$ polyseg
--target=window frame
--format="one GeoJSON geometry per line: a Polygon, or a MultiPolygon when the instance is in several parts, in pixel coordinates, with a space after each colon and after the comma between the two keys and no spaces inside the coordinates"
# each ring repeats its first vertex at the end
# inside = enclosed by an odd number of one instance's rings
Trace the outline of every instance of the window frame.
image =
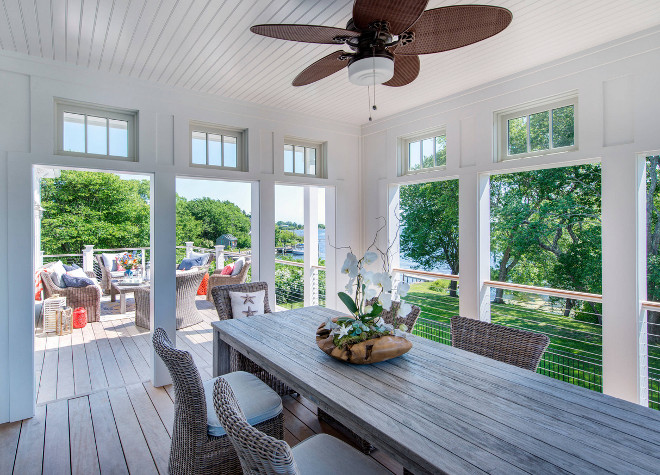
{"type": "MultiPolygon", "coordinates": [[[[247,161],[246,154],[247,146],[246,142],[247,138],[247,133],[246,129],[239,128],[228,126],[217,125],[196,121],[190,121],[188,138],[189,146],[189,164],[191,167],[204,168],[209,168],[222,170],[241,171],[247,171],[247,161]],[[236,167],[209,164],[209,145],[208,134],[232,137],[236,139],[236,167]],[[193,132],[203,133],[206,134],[206,164],[197,163],[193,163],[193,153],[192,136],[193,132]]],[[[221,160],[224,165],[224,147],[221,145],[221,160]]],[[[223,140],[220,144],[224,144],[223,140]]]]}
{"type": "Polygon", "coordinates": [[[400,176],[413,175],[435,171],[447,169],[446,157],[447,145],[447,140],[446,127],[440,128],[399,138],[400,156],[400,176]],[[437,137],[445,137],[445,163],[442,165],[434,165],[430,167],[423,167],[423,150],[421,142],[427,139],[433,139],[434,147],[434,162],[436,153],[436,141],[437,137]],[[420,169],[414,170],[409,170],[409,148],[410,144],[415,142],[420,142],[420,165],[420,169]]]}
{"type": "MultiPolygon", "coordinates": [[[[68,100],[55,97],[55,154],[60,155],[118,160],[125,161],[138,161],[138,111],[68,100]],[[117,120],[127,122],[127,156],[110,155],[110,141],[109,137],[110,127],[107,127],[107,154],[99,154],[84,152],[77,152],[64,150],[64,113],[85,115],[85,125],[87,116],[99,117],[108,120],[117,120]]],[[[84,128],[85,138],[85,149],[87,149],[87,129],[86,124],[84,128]]]]}
{"type": "Polygon", "coordinates": [[[500,162],[574,151],[579,150],[578,116],[579,110],[579,104],[577,91],[565,94],[559,95],[506,109],[495,113],[496,142],[494,162],[500,162]],[[512,155],[508,155],[508,120],[524,117],[547,111],[549,115],[549,149],[531,151],[530,120],[526,120],[527,136],[527,152],[512,155]],[[569,105],[573,105],[574,115],[574,145],[559,147],[552,147],[553,134],[552,111],[569,105]]]}
{"type": "Polygon", "coordinates": [[[326,178],[327,176],[325,170],[325,143],[312,141],[290,137],[285,137],[282,147],[283,153],[283,174],[289,176],[298,176],[322,178],[326,178]],[[287,145],[293,147],[293,172],[289,172],[285,171],[284,154],[284,150],[287,145]],[[304,158],[304,173],[296,172],[295,161],[295,147],[303,148],[304,158]],[[314,149],[316,152],[316,158],[315,173],[308,173],[309,160],[307,150],[305,149],[314,149]]]}

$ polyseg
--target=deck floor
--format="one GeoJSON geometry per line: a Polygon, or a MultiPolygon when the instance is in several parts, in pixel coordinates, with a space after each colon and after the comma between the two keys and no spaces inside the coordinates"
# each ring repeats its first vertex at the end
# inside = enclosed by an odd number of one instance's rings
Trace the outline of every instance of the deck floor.
{"type": "MultiPolygon", "coordinates": [[[[96,473],[157,473],[166,474],[174,413],[172,385],[155,389],[150,382],[150,346],[149,331],[135,326],[132,313],[117,316],[105,315],[102,322],[92,323],[65,336],[35,334],[35,373],[37,392],[37,405],[35,418],[0,425],[0,474],[63,473],[87,474],[96,473]]],[[[177,347],[191,352],[203,379],[212,378],[212,331],[210,322],[218,319],[214,306],[200,298],[197,305],[205,319],[200,324],[177,331],[177,347]]],[[[346,440],[342,435],[317,419],[315,405],[303,397],[286,396],[284,400],[285,438],[291,446],[319,432],[326,432],[346,440]]],[[[402,473],[402,467],[380,451],[375,450],[371,456],[394,473],[402,473]]]]}

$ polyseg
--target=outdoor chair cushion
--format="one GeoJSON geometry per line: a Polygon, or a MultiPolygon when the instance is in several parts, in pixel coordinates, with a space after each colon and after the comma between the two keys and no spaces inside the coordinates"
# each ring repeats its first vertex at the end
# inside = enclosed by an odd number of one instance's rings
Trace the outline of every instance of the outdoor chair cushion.
{"type": "Polygon", "coordinates": [[[66,274],[66,270],[63,265],[61,261],[57,261],[51,265],[49,270],[51,278],[54,284],[61,288],[67,287],[66,286],[62,278],[63,275],[66,274]]]}
{"type": "Polygon", "coordinates": [[[265,306],[264,303],[265,291],[263,290],[253,292],[228,292],[231,300],[232,314],[235,318],[263,314],[265,306]]]}
{"type": "Polygon", "coordinates": [[[62,276],[65,287],[72,287],[77,288],[86,287],[90,285],[94,285],[94,281],[87,277],[80,277],[68,274],[65,274],[62,276]]]}
{"type": "MultiPolygon", "coordinates": [[[[308,438],[291,448],[292,454],[300,474],[330,475],[342,473],[378,474],[389,473],[385,468],[370,457],[360,452],[337,438],[321,433],[308,438]]],[[[241,409],[243,406],[243,400],[241,400],[241,409]]]]}
{"type": "Polygon", "coordinates": [[[116,253],[112,254],[102,253],[101,255],[104,265],[108,271],[117,271],[117,262],[118,254],[116,253]]]}
{"type": "Polygon", "coordinates": [[[204,264],[203,265],[204,258],[202,257],[199,257],[195,258],[184,258],[181,262],[178,267],[178,270],[189,270],[193,268],[191,267],[198,266],[203,266],[204,264]]]}
{"type": "MultiPolygon", "coordinates": [[[[230,385],[237,399],[241,401],[241,408],[246,417],[248,423],[255,425],[275,417],[282,412],[282,401],[279,395],[261,380],[252,374],[242,371],[237,371],[222,376],[230,385]]],[[[217,378],[203,382],[207,411],[207,422],[209,435],[219,437],[227,434],[221,425],[215,410],[213,400],[214,385],[217,378]]]]}
{"type": "Polygon", "coordinates": [[[76,269],[80,269],[79,265],[73,264],[70,266],[66,264],[63,264],[63,266],[65,269],[67,273],[76,269]]]}
{"type": "Polygon", "coordinates": [[[194,259],[202,257],[202,263],[197,265],[205,266],[204,265],[208,264],[209,261],[211,256],[209,253],[199,253],[192,251],[191,252],[189,257],[194,259]]]}
{"type": "Polygon", "coordinates": [[[231,275],[233,270],[233,264],[229,264],[223,268],[220,274],[221,275],[231,275]]]}
{"type": "Polygon", "coordinates": [[[84,278],[88,278],[88,276],[82,269],[79,268],[75,269],[67,270],[66,275],[73,277],[84,278]]]}
{"type": "Polygon", "coordinates": [[[239,258],[234,264],[234,266],[231,275],[234,276],[238,274],[239,274],[245,263],[245,259],[243,258],[239,258]]]}

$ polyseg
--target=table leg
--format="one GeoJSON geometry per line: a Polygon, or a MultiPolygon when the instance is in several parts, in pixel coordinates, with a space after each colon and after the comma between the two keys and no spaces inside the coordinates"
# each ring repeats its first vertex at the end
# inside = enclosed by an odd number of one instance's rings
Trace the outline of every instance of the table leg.
{"type": "Polygon", "coordinates": [[[213,377],[215,377],[226,374],[230,372],[230,346],[220,338],[220,333],[214,329],[213,348],[213,377]]]}
{"type": "Polygon", "coordinates": [[[126,312],[126,293],[122,292],[121,294],[120,292],[120,312],[121,314],[125,314],[126,312]]]}

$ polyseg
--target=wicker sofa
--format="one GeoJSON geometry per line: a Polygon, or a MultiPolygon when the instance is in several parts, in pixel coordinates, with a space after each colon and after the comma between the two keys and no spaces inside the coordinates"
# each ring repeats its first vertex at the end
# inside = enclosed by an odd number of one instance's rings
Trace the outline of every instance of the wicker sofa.
{"type": "MultiPolygon", "coordinates": [[[[176,274],[176,328],[178,329],[194,325],[202,321],[203,317],[197,309],[196,304],[196,294],[202,280],[208,269],[206,266],[201,268],[189,271],[182,271],[176,274]]],[[[150,328],[150,287],[136,287],[134,293],[136,307],[135,322],[136,325],[144,328],[150,328]]]]}
{"type": "Polygon", "coordinates": [[[213,274],[209,278],[208,284],[207,299],[208,301],[213,302],[213,298],[211,290],[215,287],[245,283],[251,264],[251,258],[246,258],[243,266],[240,272],[236,275],[221,275],[222,267],[218,266],[213,274]]]}
{"type": "MultiPolygon", "coordinates": [[[[93,322],[99,321],[100,317],[101,287],[97,284],[79,288],[75,287],[68,287],[64,288],[60,287],[53,282],[52,277],[45,269],[40,274],[43,284],[44,298],[49,298],[54,295],[58,295],[67,299],[67,305],[73,308],[84,307],[87,312],[87,322],[93,322]]],[[[93,272],[87,272],[87,274],[92,280],[96,281],[93,272]]]]}

